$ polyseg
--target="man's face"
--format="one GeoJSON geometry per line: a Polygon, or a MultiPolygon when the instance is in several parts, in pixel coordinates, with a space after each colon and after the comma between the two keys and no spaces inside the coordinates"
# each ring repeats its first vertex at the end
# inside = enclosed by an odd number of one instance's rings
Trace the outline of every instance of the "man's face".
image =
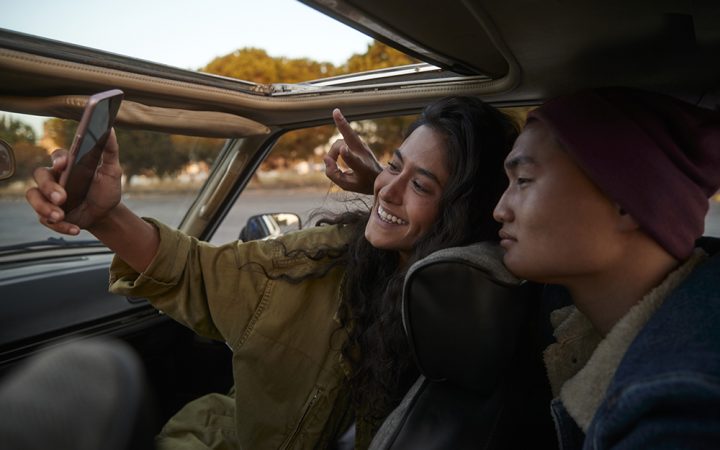
{"type": "Polygon", "coordinates": [[[528,124],[517,140],[505,163],[509,184],[494,212],[494,218],[503,224],[500,232],[501,244],[506,251],[504,261],[509,270],[519,277],[539,282],[565,284],[606,270],[619,257],[622,245],[618,235],[618,208],[594,185],[561,147],[549,130],[541,122],[533,121],[528,124]]]}

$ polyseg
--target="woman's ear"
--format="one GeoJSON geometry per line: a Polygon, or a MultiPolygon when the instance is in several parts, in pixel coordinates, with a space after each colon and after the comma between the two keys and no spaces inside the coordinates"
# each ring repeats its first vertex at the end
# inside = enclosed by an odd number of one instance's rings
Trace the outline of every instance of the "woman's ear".
{"type": "Polygon", "coordinates": [[[636,220],[623,208],[619,205],[615,204],[616,208],[618,212],[618,219],[619,229],[622,231],[634,231],[640,228],[640,227],[636,220]]]}

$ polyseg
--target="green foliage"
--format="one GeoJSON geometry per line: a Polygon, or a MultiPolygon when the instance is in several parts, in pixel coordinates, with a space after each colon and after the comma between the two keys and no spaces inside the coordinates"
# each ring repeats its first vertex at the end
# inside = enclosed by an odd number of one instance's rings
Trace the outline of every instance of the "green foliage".
{"type": "Polygon", "coordinates": [[[0,116],[0,139],[2,139],[12,146],[16,165],[14,179],[24,179],[28,178],[32,175],[32,171],[37,167],[45,165],[49,165],[49,158],[47,152],[42,148],[35,144],[36,138],[35,133],[30,125],[24,123],[19,120],[12,119],[8,116],[0,116]]]}
{"type": "Polygon", "coordinates": [[[25,140],[14,143],[13,148],[15,159],[16,166],[14,179],[22,180],[30,178],[35,168],[50,165],[50,157],[45,149],[25,140]]]}
{"type": "Polygon", "coordinates": [[[8,116],[0,115],[0,138],[12,145],[20,142],[35,143],[36,139],[35,133],[32,128],[32,127],[18,120],[13,119],[8,116]]]}
{"type": "Polygon", "coordinates": [[[156,132],[141,130],[132,130],[116,129],[118,143],[121,150],[120,158],[128,183],[133,176],[144,174],[162,176],[176,174],[183,166],[189,162],[188,154],[175,150],[170,135],[156,132]]]}

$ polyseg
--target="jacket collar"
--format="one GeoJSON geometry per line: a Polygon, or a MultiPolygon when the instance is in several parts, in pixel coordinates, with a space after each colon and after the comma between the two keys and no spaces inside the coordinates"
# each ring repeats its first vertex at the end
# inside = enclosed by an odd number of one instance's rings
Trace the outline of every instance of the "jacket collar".
{"type": "Polygon", "coordinates": [[[596,332],[587,318],[572,305],[552,312],[551,319],[557,343],[551,345],[544,351],[544,359],[553,394],[559,397],[570,415],[585,433],[602,400],[609,384],[626,351],[639,332],[668,295],[687,277],[698,264],[708,258],[704,251],[696,249],[692,256],[683,264],[667,276],[665,280],[628,311],[610,331],[604,339],[596,332]]]}

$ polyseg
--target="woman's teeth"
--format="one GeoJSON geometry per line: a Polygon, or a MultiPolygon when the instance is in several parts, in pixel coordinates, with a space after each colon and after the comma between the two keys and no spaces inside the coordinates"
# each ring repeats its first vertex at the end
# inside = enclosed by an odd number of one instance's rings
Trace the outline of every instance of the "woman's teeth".
{"type": "Polygon", "coordinates": [[[378,206],[378,214],[382,220],[388,223],[403,225],[407,224],[407,222],[393,215],[388,213],[380,206],[378,206]]]}

